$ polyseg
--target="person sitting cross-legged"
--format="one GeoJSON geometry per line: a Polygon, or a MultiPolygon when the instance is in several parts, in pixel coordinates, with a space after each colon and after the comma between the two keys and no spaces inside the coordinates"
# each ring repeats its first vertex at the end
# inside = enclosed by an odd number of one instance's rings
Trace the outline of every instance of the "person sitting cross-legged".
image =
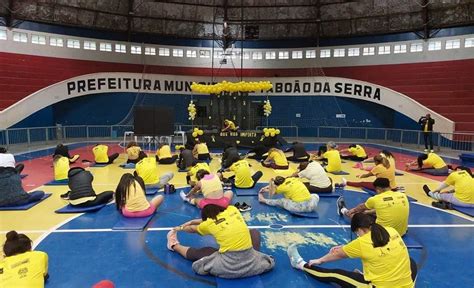
{"type": "Polygon", "coordinates": [[[248,189],[253,188],[258,181],[263,175],[262,171],[257,171],[252,175],[250,164],[245,160],[239,160],[231,165],[226,171],[230,171],[235,174],[225,179],[223,177],[221,173],[222,180],[230,180],[233,185],[237,188],[244,189],[248,189]]]}

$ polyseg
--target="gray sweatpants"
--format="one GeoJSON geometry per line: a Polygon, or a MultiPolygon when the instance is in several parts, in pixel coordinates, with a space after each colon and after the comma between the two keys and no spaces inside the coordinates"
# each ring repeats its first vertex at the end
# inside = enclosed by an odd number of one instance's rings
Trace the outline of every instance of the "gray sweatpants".
{"type": "Polygon", "coordinates": [[[289,211],[294,212],[309,212],[316,211],[319,201],[319,196],[316,194],[312,194],[310,200],[309,200],[302,202],[295,202],[289,199],[284,198],[276,199],[266,199],[262,201],[264,203],[271,206],[277,206],[289,211]]]}
{"type": "Polygon", "coordinates": [[[443,201],[451,203],[454,205],[462,207],[474,207],[474,204],[466,203],[462,202],[455,197],[454,194],[455,193],[446,193],[430,192],[429,195],[434,199],[443,201]]]}
{"type": "Polygon", "coordinates": [[[175,175],[171,172],[167,172],[167,173],[162,174],[159,179],[159,182],[156,184],[146,185],[146,188],[156,188],[160,189],[164,187],[174,176],[175,175]]]}

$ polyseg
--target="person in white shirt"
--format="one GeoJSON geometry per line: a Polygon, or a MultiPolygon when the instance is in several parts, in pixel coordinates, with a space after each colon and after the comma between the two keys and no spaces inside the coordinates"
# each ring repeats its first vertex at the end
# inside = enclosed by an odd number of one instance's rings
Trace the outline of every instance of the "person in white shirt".
{"type": "Polygon", "coordinates": [[[0,167],[8,167],[15,168],[18,174],[22,174],[21,173],[24,168],[24,165],[20,163],[21,164],[16,165],[15,159],[13,155],[13,154],[7,152],[6,148],[2,147],[0,147],[0,167]]]}
{"type": "Polygon", "coordinates": [[[298,170],[293,176],[295,177],[304,178],[309,180],[309,182],[304,182],[310,192],[311,193],[331,193],[333,190],[332,183],[332,179],[328,177],[323,167],[316,160],[311,162],[303,162],[299,164],[298,170]]]}

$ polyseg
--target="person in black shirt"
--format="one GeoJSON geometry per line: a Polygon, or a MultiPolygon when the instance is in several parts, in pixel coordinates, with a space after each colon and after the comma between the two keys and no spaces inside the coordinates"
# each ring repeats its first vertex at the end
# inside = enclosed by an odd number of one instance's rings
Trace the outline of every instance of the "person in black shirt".
{"type": "Polygon", "coordinates": [[[420,125],[423,132],[424,140],[425,147],[424,152],[428,152],[428,146],[429,144],[430,152],[434,152],[433,147],[433,138],[432,134],[433,130],[433,125],[435,124],[435,120],[431,118],[431,114],[426,114],[426,116],[423,116],[419,119],[418,124],[420,125]]]}
{"type": "Polygon", "coordinates": [[[309,160],[310,156],[307,152],[303,143],[299,142],[293,142],[291,147],[285,151],[285,153],[289,152],[293,152],[293,156],[287,157],[288,162],[289,161],[298,162],[305,162],[309,160]]]}
{"type": "Polygon", "coordinates": [[[225,149],[222,158],[222,169],[226,169],[228,168],[234,163],[240,160],[240,156],[238,150],[235,145],[228,145],[225,149]]]}

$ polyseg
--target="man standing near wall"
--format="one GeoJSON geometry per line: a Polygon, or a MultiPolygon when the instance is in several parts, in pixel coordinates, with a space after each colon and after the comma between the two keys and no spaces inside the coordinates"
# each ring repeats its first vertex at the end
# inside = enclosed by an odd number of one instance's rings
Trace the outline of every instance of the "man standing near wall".
{"type": "Polygon", "coordinates": [[[431,118],[431,114],[426,114],[426,116],[423,116],[419,119],[418,124],[420,124],[423,132],[424,137],[424,141],[425,147],[424,152],[428,152],[428,141],[429,143],[430,152],[434,152],[433,147],[433,138],[432,134],[433,130],[433,125],[435,124],[435,120],[431,118]]]}

